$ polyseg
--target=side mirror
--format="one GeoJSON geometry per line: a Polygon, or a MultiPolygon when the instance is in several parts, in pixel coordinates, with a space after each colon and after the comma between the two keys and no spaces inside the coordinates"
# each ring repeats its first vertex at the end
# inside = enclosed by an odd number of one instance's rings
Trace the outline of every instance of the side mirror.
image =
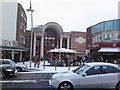
{"type": "Polygon", "coordinates": [[[82,75],[84,78],[87,74],[86,73],[82,73],[82,75]]]}

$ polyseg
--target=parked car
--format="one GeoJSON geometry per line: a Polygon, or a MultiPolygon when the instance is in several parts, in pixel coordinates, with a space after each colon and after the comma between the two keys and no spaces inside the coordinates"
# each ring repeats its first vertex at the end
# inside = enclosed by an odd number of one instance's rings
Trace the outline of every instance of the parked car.
{"type": "Polygon", "coordinates": [[[28,68],[26,64],[20,63],[15,63],[13,60],[9,59],[1,59],[0,61],[4,62],[2,63],[7,65],[11,65],[15,66],[18,72],[20,71],[24,71],[28,69],[26,68],[28,68]]]}
{"type": "Polygon", "coordinates": [[[58,73],[54,74],[53,75],[49,81],[49,84],[51,88],[55,88],[59,90],[65,90],[63,89],[71,90],[80,88],[85,89],[91,88],[92,89],[115,89],[120,90],[120,66],[110,63],[98,62],[94,62],[90,63],[85,63],[77,68],[71,71],[58,73]]]}
{"type": "Polygon", "coordinates": [[[5,78],[11,76],[16,76],[17,70],[15,66],[2,64],[2,61],[0,64],[0,78],[5,78]]]}

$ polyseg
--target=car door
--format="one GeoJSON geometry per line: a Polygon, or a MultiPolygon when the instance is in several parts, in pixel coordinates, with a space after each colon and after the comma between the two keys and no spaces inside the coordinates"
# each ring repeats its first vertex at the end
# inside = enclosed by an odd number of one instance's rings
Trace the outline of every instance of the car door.
{"type": "Polygon", "coordinates": [[[81,77],[80,80],[80,87],[83,88],[100,88],[101,86],[101,67],[99,66],[96,66],[92,67],[85,72],[86,75],[81,77]]]}
{"type": "Polygon", "coordinates": [[[111,88],[115,87],[117,82],[118,82],[118,74],[119,70],[117,68],[110,66],[105,65],[101,68],[103,69],[103,74],[101,75],[102,83],[102,88],[109,88],[107,87],[111,88]]]}

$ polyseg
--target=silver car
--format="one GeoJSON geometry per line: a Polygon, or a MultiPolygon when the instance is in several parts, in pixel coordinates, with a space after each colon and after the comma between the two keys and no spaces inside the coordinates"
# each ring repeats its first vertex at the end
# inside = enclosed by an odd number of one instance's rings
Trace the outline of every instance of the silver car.
{"type": "Polygon", "coordinates": [[[18,72],[20,71],[24,71],[27,70],[28,66],[26,64],[20,63],[15,63],[13,60],[9,59],[0,59],[0,61],[4,62],[2,63],[7,65],[11,65],[15,66],[18,72]]]}
{"type": "Polygon", "coordinates": [[[94,62],[92,63],[85,63],[85,64],[80,66],[74,70],[66,72],[58,73],[54,74],[49,81],[49,84],[51,88],[55,88],[59,90],[63,90],[66,89],[71,90],[81,88],[87,88],[85,89],[89,88],[93,89],[97,88],[102,89],[115,89],[120,90],[120,67],[117,65],[109,63],[98,62],[94,62]]]}

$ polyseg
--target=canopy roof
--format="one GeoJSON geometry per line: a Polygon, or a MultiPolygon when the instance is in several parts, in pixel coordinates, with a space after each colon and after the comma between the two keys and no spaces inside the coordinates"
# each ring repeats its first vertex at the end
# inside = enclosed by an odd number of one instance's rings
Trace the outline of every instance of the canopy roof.
{"type": "Polygon", "coordinates": [[[57,48],[53,49],[52,49],[47,52],[55,52],[68,53],[78,53],[74,50],[63,48],[55,49],[57,48]]]}
{"type": "Polygon", "coordinates": [[[97,52],[120,52],[120,48],[102,48],[97,52]]]}
{"type": "Polygon", "coordinates": [[[19,51],[29,51],[29,48],[23,48],[19,47],[7,46],[0,46],[0,50],[7,50],[12,51],[10,50],[19,51]]]}

